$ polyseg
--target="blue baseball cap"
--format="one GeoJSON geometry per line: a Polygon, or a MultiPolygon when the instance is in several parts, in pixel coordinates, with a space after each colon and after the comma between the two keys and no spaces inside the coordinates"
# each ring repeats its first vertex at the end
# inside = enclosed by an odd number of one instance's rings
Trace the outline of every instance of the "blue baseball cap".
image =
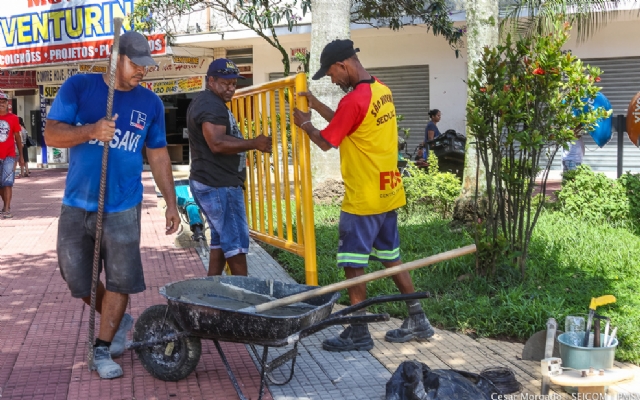
{"type": "Polygon", "coordinates": [[[237,79],[235,78],[246,79],[239,74],[239,70],[235,63],[228,59],[224,58],[220,58],[211,62],[208,68],[207,76],[218,77],[226,79],[237,79]]]}

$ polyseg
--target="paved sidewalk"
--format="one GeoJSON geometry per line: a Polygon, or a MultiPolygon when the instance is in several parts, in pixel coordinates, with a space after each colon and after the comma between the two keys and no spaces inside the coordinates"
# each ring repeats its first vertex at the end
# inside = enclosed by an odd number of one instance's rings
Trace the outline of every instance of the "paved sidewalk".
{"type": "MultiPolygon", "coordinates": [[[[172,383],[155,380],[144,369],[133,352],[127,352],[119,360],[126,374],[122,379],[104,381],[88,371],[85,363],[88,308],[70,296],[58,270],[55,252],[57,225],[65,173],[60,170],[33,170],[32,176],[17,181],[14,192],[14,220],[0,220],[0,398],[17,399],[238,399],[212,343],[203,340],[203,354],[196,371],[183,381],[172,383]]],[[[402,321],[393,319],[387,323],[370,325],[377,345],[369,352],[332,353],[321,350],[321,341],[340,332],[342,327],[331,327],[301,341],[293,380],[285,386],[271,385],[265,399],[285,400],[302,399],[384,399],[386,383],[401,361],[418,360],[434,368],[450,368],[478,372],[487,367],[500,366],[512,368],[523,387],[523,394],[539,395],[540,385],[539,363],[519,360],[523,344],[486,339],[475,340],[463,334],[439,330],[429,343],[388,344],[383,338],[386,330],[398,327],[402,321]]],[[[203,264],[193,249],[176,248],[173,236],[164,236],[164,221],[149,173],[144,173],[144,185],[142,253],[148,289],[144,293],[132,296],[129,309],[135,319],[150,305],[166,303],[157,292],[165,283],[204,275],[203,264]]],[[[246,397],[257,399],[258,372],[246,347],[238,344],[222,344],[246,397]]],[[[250,275],[292,282],[292,278],[260,247],[252,242],[248,259],[250,275]]],[[[636,381],[612,388],[621,393],[640,394],[640,382],[636,381]]],[[[634,369],[639,377],[640,367],[616,362],[617,367],[634,369]]],[[[273,349],[274,355],[287,349],[273,349]]],[[[553,387],[558,395],[562,394],[561,388],[553,387]]],[[[426,300],[424,304],[427,311],[429,302],[434,300],[426,300]]]]}

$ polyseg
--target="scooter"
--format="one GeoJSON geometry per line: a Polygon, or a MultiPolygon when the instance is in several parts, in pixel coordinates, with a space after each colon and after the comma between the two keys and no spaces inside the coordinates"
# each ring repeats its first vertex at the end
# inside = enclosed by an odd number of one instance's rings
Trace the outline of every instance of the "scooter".
{"type": "Polygon", "coordinates": [[[203,261],[209,259],[209,248],[205,234],[205,224],[202,212],[196,203],[191,192],[188,179],[183,179],[174,181],[177,200],[177,205],[180,215],[184,222],[188,224],[192,233],[191,240],[196,242],[196,250],[203,261]]]}

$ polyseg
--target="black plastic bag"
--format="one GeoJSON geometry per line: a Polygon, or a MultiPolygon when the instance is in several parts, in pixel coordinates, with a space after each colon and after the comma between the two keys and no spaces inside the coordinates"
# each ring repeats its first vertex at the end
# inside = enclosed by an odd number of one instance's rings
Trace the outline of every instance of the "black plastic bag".
{"type": "Polygon", "coordinates": [[[442,369],[432,370],[426,364],[415,361],[404,361],[395,371],[386,386],[386,400],[476,400],[491,399],[492,394],[499,394],[497,388],[487,379],[477,374],[463,371],[442,369]]]}

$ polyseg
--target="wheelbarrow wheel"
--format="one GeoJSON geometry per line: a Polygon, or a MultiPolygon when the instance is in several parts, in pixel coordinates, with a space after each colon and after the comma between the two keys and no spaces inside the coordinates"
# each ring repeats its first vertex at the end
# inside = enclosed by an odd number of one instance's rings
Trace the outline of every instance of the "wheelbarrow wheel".
{"type": "MultiPolygon", "coordinates": [[[[185,378],[197,367],[201,354],[201,343],[200,338],[191,336],[184,336],[172,342],[154,345],[149,347],[145,346],[136,349],[139,359],[146,370],[153,376],[164,381],[178,381],[185,378]]],[[[165,337],[169,335],[179,333],[181,328],[168,310],[168,305],[155,305],[148,308],[140,315],[134,327],[133,338],[135,342],[144,342],[165,337]]]]}

